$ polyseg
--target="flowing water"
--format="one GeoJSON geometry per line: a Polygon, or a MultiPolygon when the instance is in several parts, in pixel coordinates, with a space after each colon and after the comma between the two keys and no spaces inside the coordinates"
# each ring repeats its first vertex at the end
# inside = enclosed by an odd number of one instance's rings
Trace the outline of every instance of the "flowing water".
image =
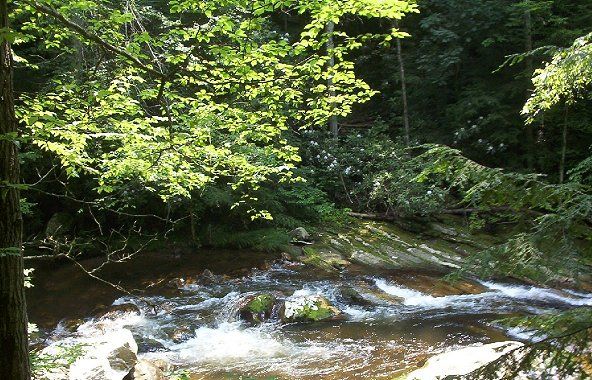
{"type": "MultiPolygon", "coordinates": [[[[180,288],[152,287],[141,281],[137,283],[151,290],[141,297],[131,296],[118,297],[111,291],[101,291],[75,282],[76,275],[64,279],[65,272],[39,279],[40,284],[31,296],[35,299],[31,320],[40,323],[47,341],[80,342],[94,335],[124,327],[130,329],[138,343],[141,355],[153,359],[163,359],[192,375],[191,379],[266,378],[297,379],[369,379],[392,378],[421,365],[430,355],[462,346],[512,339],[528,339],[530,335],[521,331],[506,330],[494,322],[498,317],[536,314],[585,305],[592,305],[592,295],[498,282],[473,282],[460,285],[448,285],[429,274],[384,272],[371,275],[354,269],[334,276],[302,266],[277,262],[262,269],[238,270],[241,265],[229,270],[234,276],[219,277],[216,281],[176,281],[180,288]],[[342,311],[342,319],[327,322],[283,324],[273,320],[254,327],[237,319],[237,304],[248,295],[272,291],[294,298],[306,295],[323,295],[342,311]],[[78,318],[94,305],[88,292],[97,292],[100,301],[117,305],[133,303],[141,310],[140,314],[121,314],[116,319],[87,318],[76,330],[68,329],[63,319],[78,318]],[[51,285],[60,280],[70,283],[73,295],[51,294],[51,285]],[[82,299],[87,309],[81,311],[82,299]],[[354,289],[356,297],[350,297],[354,289]]],[[[186,262],[177,262],[170,276],[186,279],[204,266],[202,262],[193,266],[186,262]]],[[[251,263],[234,256],[234,260],[249,269],[251,263]]],[[[157,263],[153,270],[160,273],[168,269],[157,263]]]]}

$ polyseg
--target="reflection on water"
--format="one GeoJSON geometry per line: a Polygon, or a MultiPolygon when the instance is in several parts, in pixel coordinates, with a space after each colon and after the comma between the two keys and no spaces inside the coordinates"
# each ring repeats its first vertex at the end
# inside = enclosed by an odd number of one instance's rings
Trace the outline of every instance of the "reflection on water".
{"type": "MultiPolygon", "coordinates": [[[[540,313],[572,306],[592,305],[592,295],[516,285],[487,282],[469,284],[463,288],[471,291],[455,291],[426,275],[385,273],[375,276],[351,273],[332,276],[301,267],[275,264],[269,268],[252,270],[247,275],[223,278],[211,283],[184,281],[179,290],[157,285],[142,297],[115,297],[112,291],[102,290],[98,302],[133,303],[141,309],[141,315],[125,314],[113,319],[89,319],[74,332],[70,332],[61,325],[48,329],[52,340],[80,341],[106,331],[125,327],[132,331],[143,356],[167,360],[178,368],[188,370],[194,379],[226,379],[242,376],[310,379],[322,377],[326,379],[391,378],[421,364],[428,355],[455,347],[481,342],[485,343],[508,339],[509,332],[496,329],[493,320],[504,315],[540,313]],[[280,292],[286,296],[316,294],[325,296],[345,314],[340,321],[282,325],[277,320],[253,327],[236,320],[236,304],[243,296],[260,291],[280,292]],[[351,289],[359,296],[352,302],[351,289]]],[[[203,263],[177,262],[176,266],[160,266],[154,275],[192,276],[204,269],[203,263]]],[[[70,294],[69,298],[56,300],[62,309],[60,318],[75,318],[82,311],[78,301],[70,294]]],[[[35,301],[43,304],[53,301],[51,292],[45,294],[35,301]]],[[[63,288],[53,296],[69,297],[63,288]]],[[[149,283],[137,276],[135,286],[149,283]]],[[[223,269],[229,272],[242,273],[238,267],[223,269]]],[[[48,317],[43,325],[48,326],[53,323],[48,317]]],[[[91,304],[82,309],[88,310],[95,306],[91,304]]],[[[55,309],[51,317],[60,315],[55,309]]]]}

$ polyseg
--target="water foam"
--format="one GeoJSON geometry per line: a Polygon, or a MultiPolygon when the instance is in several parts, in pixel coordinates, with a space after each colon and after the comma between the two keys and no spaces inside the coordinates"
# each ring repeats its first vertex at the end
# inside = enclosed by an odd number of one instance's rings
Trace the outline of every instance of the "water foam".
{"type": "Polygon", "coordinates": [[[557,302],[573,306],[592,306],[592,294],[588,294],[577,292],[568,292],[546,288],[541,288],[533,286],[511,285],[483,281],[481,283],[489,289],[496,291],[510,298],[557,302]]]}

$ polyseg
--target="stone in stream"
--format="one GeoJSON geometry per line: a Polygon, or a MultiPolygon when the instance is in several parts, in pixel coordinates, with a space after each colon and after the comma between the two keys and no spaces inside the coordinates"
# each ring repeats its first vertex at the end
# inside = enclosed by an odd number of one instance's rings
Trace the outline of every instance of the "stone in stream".
{"type": "Polygon", "coordinates": [[[113,305],[106,307],[104,306],[96,308],[94,313],[96,319],[107,319],[114,320],[122,317],[127,314],[141,315],[141,311],[137,305],[130,303],[124,303],[126,304],[113,305]]]}
{"type": "Polygon", "coordinates": [[[345,303],[350,304],[361,306],[369,306],[374,304],[372,302],[366,299],[354,288],[350,286],[345,287],[341,288],[341,296],[345,302],[345,303]]]}
{"type": "Polygon", "coordinates": [[[240,302],[238,309],[239,318],[252,324],[258,324],[271,319],[276,315],[280,307],[277,295],[269,293],[260,293],[262,294],[252,295],[247,297],[240,302]]]}
{"type": "Polygon", "coordinates": [[[181,327],[176,327],[169,335],[170,339],[175,343],[180,343],[189,339],[194,336],[193,331],[189,326],[179,326],[181,327]]]}
{"type": "Polygon", "coordinates": [[[281,320],[284,322],[311,322],[334,319],[340,315],[341,315],[341,311],[331,304],[327,298],[319,295],[305,295],[297,297],[293,296],[285,301],[281,314],[281,320]]]}
{"type": "Polygon", "coordinates": [[[460,376],[465,375],[499,358],[515,349],[522,347],[523,343],[512,341],[507,341],[475,346],[467,347],[437,355],[430,358],[423,367],[410,373],[403,378],[407,380],[435,380],[447,378],[449,376],[460,376]]]}

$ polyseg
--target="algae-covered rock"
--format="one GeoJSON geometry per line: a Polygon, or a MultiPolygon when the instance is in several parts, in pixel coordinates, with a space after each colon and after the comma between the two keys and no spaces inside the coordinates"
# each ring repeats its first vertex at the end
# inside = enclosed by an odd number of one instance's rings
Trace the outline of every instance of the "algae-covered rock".
{"type": "Polygon", "coordinates": [[[278,301],[275,295],[268,293],[261,293],[263,294],[253,295],[246,298],[242,301],[239,307],[239,318],[253,324],[258,324],[263,322],[272,318],[278,301]]]}
{"type": "Polygon", "coordinates": [[[300,296],[293,296],[286,300],[284,306],[281,318],[283,322],[312,322],[333,319],[341,314],[341,311],[331,304],[329,300],[322,296],[318,295],[304,295],[300,296]]]}
{"type": "Polygon", "coordinates": [[[330,272],[338,271],[343,269],[351,264],[348,260],[344,259],[342,255],[337,252],[329,250],[325,246],[321,249],[311,247],[307,247],[303,249],[304,256],[299,259],[304,263],[312,265],[327,271],[330,272]]]}

